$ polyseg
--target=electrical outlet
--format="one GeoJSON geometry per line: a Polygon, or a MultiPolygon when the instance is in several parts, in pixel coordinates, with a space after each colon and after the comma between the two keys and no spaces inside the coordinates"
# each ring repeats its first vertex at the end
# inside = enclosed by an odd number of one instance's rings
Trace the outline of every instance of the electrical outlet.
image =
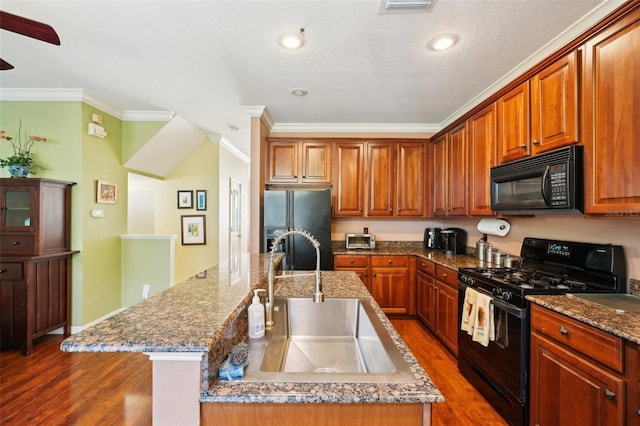
{"type": "Polygon", "coordinates": [[[150,285],[146,284],[144,286],[143,284],[142,295],[142,299],[146,299],[149,298],[150,289],[150,285]]]}

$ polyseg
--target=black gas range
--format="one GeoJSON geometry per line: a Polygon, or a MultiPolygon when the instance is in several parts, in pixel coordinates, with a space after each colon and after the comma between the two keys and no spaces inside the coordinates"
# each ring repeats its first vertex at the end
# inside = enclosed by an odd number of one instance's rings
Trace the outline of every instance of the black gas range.
{"type": "Polygon", "coordinates": [[[468,333],[458,328],[458,365],[461,372],[510,424],[519,425],[528,423],[529,351],[529,338],[530,328],[527,295],[547,295],[573,293],[626,293],[626,265],[622,246],[530,238],[524,238],[521,250],[521,263],[515,268],[492,268],[488,267],[460,268],[458,276],[459,321],[461,322],[467,288],[488,295],[494,308],[494,322],[500,329],[495,332],[502,337],[490,342],[486,347],[474,341],[468,333]]]}
{"type": "Polygon", "coordinates": [[[626,293],[626,265],[622,246],[584,243],[531,238],[525,238],[521,250],[521,264],[513,268],[502,268],[480,267],[459,269],[459,280],[466,285],[479,288],[496,298],[518,307],[525,307],[525,296],[531,294],[600,293],[626,293]]]}

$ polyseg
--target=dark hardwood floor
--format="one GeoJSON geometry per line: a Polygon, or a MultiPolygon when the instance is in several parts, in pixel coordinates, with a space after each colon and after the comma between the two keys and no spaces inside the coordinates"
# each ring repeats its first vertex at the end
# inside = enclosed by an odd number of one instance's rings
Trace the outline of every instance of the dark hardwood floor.
{"type": "MultiPolygon", "coordinates": [[[[36,340],[33,355],[23,356],[19,348],[3,349],[0,353],[0,426],[21,425],[136,425],[150,425],[152,413],[152,367],[147,355],[136,353],[65,353],[58,350],[63,337],[57,335],[49,335],[36,340]]],[[[455,360],[417,320],[395,319],[391,321],[447,400],[443,403],[433,404],[432,416],[434,425],[502,425],[506,424],[487,402],[458,373],[455,360]]]]}

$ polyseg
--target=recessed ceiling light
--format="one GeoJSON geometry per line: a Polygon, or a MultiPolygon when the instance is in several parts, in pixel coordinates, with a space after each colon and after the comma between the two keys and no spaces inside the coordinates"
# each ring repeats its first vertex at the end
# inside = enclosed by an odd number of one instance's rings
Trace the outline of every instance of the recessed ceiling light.
{"type": "Polygon", "coordinates": [[[304,96],[308,94],[308,91],[304,89],[300,88],[294,88],[296,89],[292,89],[290,92],[292,95],[300,97],[304,96]]]}
{"type": "Polygon", "coordinates": [[[278,38],[278,44],[287,49],[297,49],[301,47],[305,43],[303,38],[304,34],[304,29],[301,27],[298,33],[293,32],[289,32],[281,34],[278,38]]]}
{"type": "Polygon", "coordinates": [[[446,34],[437,37],[433,39],[429,42],[429,46],[431,49],[439,51],[448,49],[454,46],[458,42],[459,38],[456,34],[446,34]]]}

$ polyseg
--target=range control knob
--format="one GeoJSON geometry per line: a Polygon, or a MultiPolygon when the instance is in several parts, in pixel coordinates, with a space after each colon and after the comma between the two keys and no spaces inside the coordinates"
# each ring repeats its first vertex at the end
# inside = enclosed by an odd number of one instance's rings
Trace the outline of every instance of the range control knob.
{"type": "Polygon", "coordinates": [[[504,291],[502,294],[502,299],[505,301],[509,301],[512,297],[512,293],[508,291],[504,291]]]}

